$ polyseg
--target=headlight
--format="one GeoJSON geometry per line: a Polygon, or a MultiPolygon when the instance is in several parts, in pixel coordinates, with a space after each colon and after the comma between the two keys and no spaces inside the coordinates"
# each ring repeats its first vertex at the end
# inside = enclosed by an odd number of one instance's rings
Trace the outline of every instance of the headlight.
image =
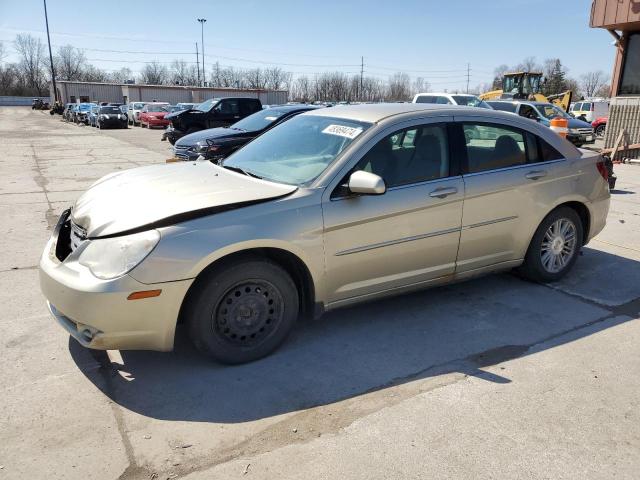
{"type": "Polygon", "coordinates": [[[568,129],[569,133],[574,134],[578,134],[579,132],[579,130],[574,128],[570,128],[568,129]]]}
{"type": "Polygon", "coordinates": [[[194,151],[198,153],[206,153],[208,150],[208,146],[207,144],[201,145],[203,144],[199,144],[194,147],[194,151]]]}
{"type": "Polygon", "coordinates": [[[106,280],[115,278],[124,275],[141,263],[157,244],[160,238],[160,233],[156,230],[150,230],[140,233],[112,238],[91,240],[79,257],[79,263],[89,268],[96,277],[106,280]]]}
{"type": "Polygon", "coordinates": [[[99,114],[99,118],[103,120],[107,118],[106,115],[101,114],[100,116],[99,114]]]}

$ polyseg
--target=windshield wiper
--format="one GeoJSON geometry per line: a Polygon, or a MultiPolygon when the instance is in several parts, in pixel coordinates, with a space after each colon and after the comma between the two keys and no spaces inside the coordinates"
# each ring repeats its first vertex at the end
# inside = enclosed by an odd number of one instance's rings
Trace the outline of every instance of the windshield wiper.
{"type": "Polygon", "coordinates": [[[263,178],[253,173],[243,169],[239,167],[226,165],[222,164],[221,166],[224,168],[249,176],[260,179],[262,179],[263,178]]]}

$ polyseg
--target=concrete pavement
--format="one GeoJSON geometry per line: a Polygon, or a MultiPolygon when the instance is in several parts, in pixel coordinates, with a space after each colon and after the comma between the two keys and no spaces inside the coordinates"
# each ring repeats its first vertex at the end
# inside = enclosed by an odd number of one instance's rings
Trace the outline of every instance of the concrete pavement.
{"type": "Polygon", "coordinates": [[[164,161],[171,154],[166,143],[159,142],[160,132],[138,129],[104,131],[67,124],[44,113],[16,107],[0,109],[0,135],[5,153],[0,159],[0,247],[0,326],[3,336],[0,346],[0,478],[136,479],[165,478],[581,478],[636,478],[640,467],[640,358],[637,354],[640,336],[640,166],[615,166],[619,179],[606,229],[586,248],[571,274],[554,286],[535,285],[504,274],[333,312],[318,321],[301,324],[285,347],[272,356],[249,365],[225,367],[208,362],[193,350],[179,328],[175,352],[93,352],[82,348],[49,318],[37,281],[37,260],[59,213],[97,178],[111,171],[164,161]]]}

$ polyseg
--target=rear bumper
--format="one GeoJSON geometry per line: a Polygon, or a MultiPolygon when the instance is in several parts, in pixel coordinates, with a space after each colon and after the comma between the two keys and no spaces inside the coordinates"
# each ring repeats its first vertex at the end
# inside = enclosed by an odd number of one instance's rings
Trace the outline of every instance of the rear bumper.
{"type": "Polygon", "coordinates": [[[192,281],[188,280],[155,284],[143,284],[128,275],[110,280],[101,280],[93,276],[89,270],[70,258],[61,263],[51,252],[55,244],[55,237],[49,241],[41,258],[39,271],[40,285],[54,319],[71,335],[85,347],[104,350],[109,349],[135,349],[168,351],[173,348],[175,328],[181,304],[192,281]],[[160,289],[160,296],[136,300],[126,299],[132,292],[160,289]]]}
{"type": "Polygon", "coordinates": [[[151,126],[158,126],[165,127],[169,125],[171,121],[167,120],[159,119],[155,119],[147,118],[149,119],[145,119],[145,123],[146,123],[151,126]]]}
{"type": "Polygon", "coordinates": [[[610,205],[610,196],[608,193],[608,186],[607,188],[607,195],[599,200],[593,201],[587,205],[590,215],[590,226],[588,234],[585,240],[585,244],[601,232],[605,227],[610,205]]]}

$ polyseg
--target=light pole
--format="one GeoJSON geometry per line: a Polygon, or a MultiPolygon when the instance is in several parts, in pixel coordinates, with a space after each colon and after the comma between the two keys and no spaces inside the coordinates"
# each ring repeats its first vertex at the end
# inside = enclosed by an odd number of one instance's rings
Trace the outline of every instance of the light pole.
{"type": "Polygon", "coordinates": [[[198,18],[197,21],[200,22],[201,26],[201,35],[202,57],[202,71],[203,85],[204,87],[206,83],[205,66],[205,55],[203,31],[204,31],[204,24],[207,20],[204,18],[198,18]]]}
{"type": "Polygon", "coordinates": [[[48,47],[50,60],[52,83],[54,94],[54,102],[58,101],[58,96],[55,77],[55,72],[54,65],[51,48],[47,11],[46,0],[42,0],[44,1],[44,7],[46,27],[47,33],[48,43],[48,47]]]}

